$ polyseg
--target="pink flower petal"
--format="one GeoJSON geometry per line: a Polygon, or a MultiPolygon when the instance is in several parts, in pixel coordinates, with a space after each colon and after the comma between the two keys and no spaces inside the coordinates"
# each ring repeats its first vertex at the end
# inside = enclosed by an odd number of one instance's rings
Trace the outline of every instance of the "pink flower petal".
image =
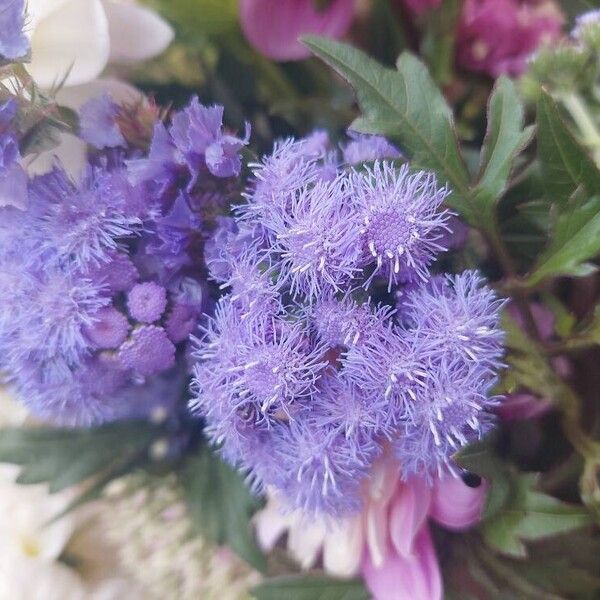
{"type": "Polygon", "coordinates": [[[431,490],[424,479],[414,478],[407,482],[400,484],[391,504],[389,523],[390,536],[392,543],[399,555],[406,557],[412,553],[414,539],[427,518],[431,499],[431,490]]]}
{"type": "Polygon", "coordinates": [[[310,51],[299,42],[298,38],[306,34],[314,34],[334,38],[341,38],[350,27],[354,14],[354,0],[333,0],[326,9],[318,11],[313,0],[240,0],[240,17],[243,30],[250,43],[260,52],[270,58],[281,61],[302,59],[310,56],[310,51]]]}
{"type": "Polygon", "coordinates": [[[448,476],[443,479],[437,481],[433,489],[430,517],[446,528],[457,530],[466,529],[477,523],[481,518],[488,487],[488,483],[484,481],[476,488],[469,487],[459,478],[448,476]]]}
{"type": "Polygon", "coordinates": [[[367,552],[363,561],[362,571],[365,582],[373,596],[374,600],[442,600],[442,582],[435,550],[427,526],[420,531],[415,541],[413,554],[407,557],[401,556],[389,544],[383,564],[378,567],[372,563],[367,552]]]}

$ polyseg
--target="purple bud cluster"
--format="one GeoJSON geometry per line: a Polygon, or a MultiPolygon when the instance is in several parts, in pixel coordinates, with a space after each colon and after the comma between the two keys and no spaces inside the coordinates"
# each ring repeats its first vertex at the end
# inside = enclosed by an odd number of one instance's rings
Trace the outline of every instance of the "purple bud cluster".
{"type": "Polygon", "coordinates": [[[104,96],[88,103],[81,111],[80,134],[90,145],[90,162],[78,181],[72,181],[58,162],[50,173],[28,179],[18,161],[17,134],[11,123],[17,109],[13,103],[0,107],[0,198],[9,197],[12,201],[2,202],[0,225],[0,296],[3,308],[0,314],[0,367],[21,400],[40,416],[65,424],[94,424],[110,420],[148,415],[156,408],[168,408],[180,401],[188,371],[187,351],[188,339],[208,301],[202,246],[214,226],[216,209],[225,210],[233,177],[240,171],[239,149],[247,142],[223,132],[221,107],[202,107],[195,99],[189,107],[173,116],[170,128],[157,122],[148,155],[130,141],[136,125],[130,118],[134,114],[104,96]]]}
{"type": "Polygon", "coordinates": [[[484,434],[491,422],[489,409],[499,401],[491,395],[503,354],[503,337],[498,318],[503,304],[475,271],[454,275],[433,275],[429,272],[439,255],[452,245],[451,214],[442,207],[448,193],[429,172],[413,172],[400,159],[400,153],[384,139],[357,135],[342,150],[341,157],[330,148],[326,135],[318,132],[304,139],[282,141],[260,163],[251,165],[254,177],[234,218],[223,219],[206,246],[206,260],[212,276],[224,292],[213,317],[205,319],[201,335],[196,342],[192,410],[205,417],[207,433],[228,460],[244,469],[257,489],[273,485],[293,506],[307,511],[338,515],[359,508],[362,487],[374,462],[387,446],[395,450],[406,478],[415,472],[431,477],[455,471],[451,457],[460,447],[484,434]]]}

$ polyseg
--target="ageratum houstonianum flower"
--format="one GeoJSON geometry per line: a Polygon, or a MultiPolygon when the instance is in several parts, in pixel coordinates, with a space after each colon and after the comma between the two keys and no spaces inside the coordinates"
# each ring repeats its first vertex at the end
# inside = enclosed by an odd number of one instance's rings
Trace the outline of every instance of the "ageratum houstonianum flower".
{"type": "Polygon", "coordinates": [[[380,139],[357,138],[351,155],[376,160],[372,166],[354,167],[331,152],[323,135],[317,134],[300,141],[289,140],[276,145],[273,153],[254,166],[254,177],[234,220],[223,221],[207,244],[211,274],[228,294],[221,298],[214,318],[207,318],[197,344],[192,410],[204,416],[209,437],[219,446],[225,458],[245,471],[256,489],[274,487],[291,506],[310,512],[340,516],[360,507],[362,485],[384,449],[396,451],[405,479],[416,473],[433,479],[443,472],[458,473],[451,457],[461,446],[485,433],[492,422],[489,410],[497,401],[490,392],[501,364],[503,338],[498,321],[502,304],[477,272],[445,277],[430,274],[438,255],[447,248],[450,213],[441,206],[448,193],[430,173],[410,171],[379,159],[392,148],[380,139]],[[402,301],[394,308],[396,293],[402,292],[402,301]]]}
{"type": "MultiPolygon", "coordinates": [[[[167,189],[140,175],[141,150],[128,144],[129,129],[121,130],[118,114],[126,114],[104,97],[87,109],[86,138],[95,145],[88,167],[77,181],[72,180],[57,162],[52,172],[26,181],[27,207],[4,206],[0,223],[0,346],[0,367],[21,400],[40,416],[65,424],[93,424],[120,418],[147,416],[156,408],[169,409],[177,402],[187,374],[187,341],[208,301],[201,244],[211,228],[212,200],[222,191],[221,203],[226,204],[227,181],[204,169],[201,184],[192,183],[198,172],[191,173],[186,163],[173,166],[175,174],[167,189]],[[94,121],[91,115],[101,113],[106,136],[94,130],[94,121]]],[[[193,115],[219,113],[193,104],[193,115]]],[[[219,143],[220,130],[212,129],[212,143],[219,143]]],[[[10,128],[7,135],[17,136],[10,128]]]]}
{"type": "Polygon", "coordinates": [[[25,57],[29,51],[29,42],[24,32],[25,8],[26,3],[25,0],[5,0],[0,8],[0,59],[10,60],[14,60],[25,57]]]}

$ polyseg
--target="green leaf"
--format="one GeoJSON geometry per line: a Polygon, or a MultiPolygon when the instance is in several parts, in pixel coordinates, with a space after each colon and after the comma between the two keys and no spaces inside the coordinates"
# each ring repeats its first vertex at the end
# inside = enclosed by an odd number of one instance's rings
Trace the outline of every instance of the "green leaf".
{"type": "Polygon", "coordinates": [[[552,202],[566,203],[580,185],[584,187],[590,195],[600,194],[600,173],[595,163],[588,153],[571,132],[562,118],[556,104],[549,94],[544,92],[540,97],[537,108],[538,138],[538,154],[542,169],[546,194],[552,202]]]}
{"type": "Polygon", "coordinates": [[[144,455],[159,433],[158,427],[144,422],[121,422],[90,429],[42,428],[0,429],[0,461],[16,464],[22,466],[17,482],[24,484],[48,483],[50,492],[56,492],[86,480],[94,475],[119,468],[139,455],[144,455]]]}
{"type": "Polygon", "coordinates": [[[512,490],[512,481],[506,465],[495,454],[491,445],[491,436],[481,441],[471,444],[459,452],[454,458],[459,465],[487,480],[491,486],[487,496],[483,517],[485,519],[493,517],[508,503],[512,490]]]}
{"type": "Polygon", "coordinates": [[[487,130],[481,154],[481,164],[479,176],[474,191],[477,206],[483,211],[487,211],[487,218],[491,218],[496,202],[506,189],[515,158],[530,141],[534,130],[530,127],[524,130],[524,109],[514,83],[508,78],[503,76],[497,80],[489,100],[487,116],[488,123],[487,130]]]}
{"type": "Polygon", "coordinates": [[[352,124],[353,129],[366,133],[375,133],[385,135],[397,143],[416,167],[435,171],[440,178],[451,185],[453,193],[448,202],[472,222],[477,221],[477,212],[471,204],[468,173],[460,153],[451,110],[422,62],[412,54],[404,52],[397,61],[397,70],[386,68],[360,51],[346,44],[308,35],[302,40],[314,53],[333,68],[353,86],[363,115],[352,124]]]}
{"type": "Polygon", "coordinates": [[[321,575],[296,575],[269,579],[255,587],[252,591],[252,596],[258,600],[368,600],[370,596],[361,581],[338,580],[321,575]]]}
{"type": "Polygon", "coordinates": [[[249,491],[239,473],[219,458],[205,446],[201,446],[195,454],[189,457],[179,474],[192,520],[200,533],[218,545],[227,545],[251,565],[260,571],[264,571],[266,567],[265,558],[254,541],[250,520],[251,516],[259,506],[259,502],[249,491]]]}
{"type": "Polygon", "coordinates": [[[525,557],[528,553],[524,542],[543,539],[575,530],[593,523],[592,517],[584,507],[564,503],[550,496],[534,491],[538,476],[529,474],[515,475],[513,492],[509,503],[491,519],[485,521],[482,526],[483,536],[489,546],[500,552],[517,557],[525,557]]]}
{"type": "Polygon", "coordinates": [[[536,285],[547,277],[558,275],[585,276],[593,272],[596,268],[586,261],[596,256],[600,250],[600,196],[596,196],[583,203],[576,197],[571,199],[568,204],[557,217],[552,231],[550,244],[538,259],[536,266],[526,282],[530,286],[536,285]]]}

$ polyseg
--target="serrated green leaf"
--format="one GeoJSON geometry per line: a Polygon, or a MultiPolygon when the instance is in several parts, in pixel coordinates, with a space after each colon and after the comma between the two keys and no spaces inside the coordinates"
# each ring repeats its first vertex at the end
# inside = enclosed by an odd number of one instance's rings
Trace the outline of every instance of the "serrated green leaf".
{"type": "Polygon", "coordinates": [[[503,193],[507,186],[515,158],[519,153],[530,141],[534,131],[533,126],[524,130],[524,109],[514,83],[508,78],[502,75],[496,82],[488,104],[487,118],[488,122],[487,131],[481,154],[481,164],[479,176],[474,191],[477,206],[488,213],[488,219],[493,210],[498,199],[503,193]]]}
{"type": "Polygon", "coordinates": [[[0,430],[0,461],[16,464],[22,466],[17,482],[24,484],[48,483],[50,492],[56,492],[82,482],[95,475],[111,469],[116,469],[136,456],[144,453],[159,433],[158,427],[145,422],[122,422],[89,429],[43,428],[17,428],[0,430]]]}
{"type": "Polygon", "coordinates": [[[485,521],[482,526],[483,537],[489,546],[505,554],[517,557],[524,557],[528,554],[524,542],[543,539],[581,528],[594,522],[591,516],[583,506],[570,505],[535,490],[537,476],[530,474],[519,474],[514,477],[513,493],[508,504],[491,519],[485,521]]]}
{"type": "Polygon", "coordinates": [[[586,262],[597,255],[600,250],[600,196],[596,196],[583,203],[576,198],[572,198],[557,217],[551,236],[549,245],[539,258],[536,266],[526,282],[530,286],[536,285],[547,277],[559,275],[585,276],[595,271],[594,265],[586,262]]]}
{"type": "Polygon", "coordinates": [[[323,575],[296,575],[269,579],[255,587],[251,593],[256,600],[368,600],[370,597],[362,582],[333,579],[323,575]]]}
{"type": "Polygon", "coordinates": [[[444,98],[432,79],[425,65],[415,56],[405,51],[397,61],[397,70],[386,68],[359,50],[349,45],[323,38],[308,36],[302,40],[314,53],[333,68],[353,86],[363,114],[350,127],[365,133],[375,133],[387,136],[398,144],[416,167],[435,171],[441,180],[450,184],[453,193],[447,202],[461,212],[468,221],[476,222],[478,218],[476,209],[472,204],[468,172],[460,154],[452,113],[444,98]]]}
{"type": "Polygon", "coordinates": [[[189,457],[179,474],[192,520],[199,532],[218,545],[227,545],[241,557],[258,570],[263,571],[266,567],[266,561],[254,539],[249,519],[259,506],[259,502],[249,491],[239,473],[227,464],[206,447],[202,445],[196,453],[189,457]]]}
{"type": "Polygon", "coordinates": [[[560,114],[557,105],[549,94],[544,92],[540,97],[537,108],[538,138],[538,154],[542,169],[547,197],[553,202],[566,203],[576,190],[582,185],[590,195],[600,194],[600,172],[595,163],[586,150],[570,131],[560,114]]]}

